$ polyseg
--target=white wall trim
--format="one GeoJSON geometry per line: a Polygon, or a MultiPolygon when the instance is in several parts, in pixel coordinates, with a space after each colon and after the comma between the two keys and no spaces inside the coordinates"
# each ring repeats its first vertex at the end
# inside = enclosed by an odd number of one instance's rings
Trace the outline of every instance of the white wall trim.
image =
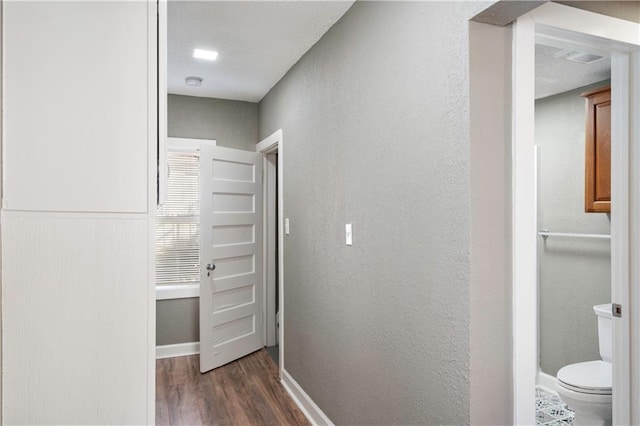
{"type": "Polygon", "coordinates": [[[283,386],[306,417],[313,425],[333,425],[333,423],[294,379],[287,371],[281,369],[281,382],[283,386]]]}
{"type": "Polygon", "coordinates": [[[266,154],[279,150],[279,145],[282,141],[282,129],[279,129],[271,135],[266,138],[260,142],[256,146],[256,152],[260,152],[266,154]]]}
{"type": "Polygon", "coordinates": [[[166,285],[156,286],[155,291],[155,299],[158,300],[181,299],[184,298],[195,298],[199,297],[200,293],[200,287],[199,282],[198,284],[182,285],[166,285]]]}
{"type": "Polygon", "coordinates": [[[158,163],[159,150],[163,143],[166,127],[166,81],[162,80],[167,76],[159,71],[160,61],[166,57],[160,51],[162,35],[166,27],[162,28],[163,23],[162,16],[166,17],[166,3],[153,1],[149,1],[147,5],[147,18],[148,28],[147,32],[148,76],[147,88],[148,92],[148,107],[147,174],[147,237],[148,241],[147,262],[147,364],[147,424],[155,424],[155,414],[156,364],[154,359],[156,342],[156,307],[155,296],[156,274],[156,250],[155,243],[156,211],[159,200],[158,163]]]}
{"type": "MultiPolygon", "coordinates": [[[[640,161],[640,51],[636,51],[629,54],[629,99],[630,116],[629,130],[631,139],[629,160],[632,165],[629,178],[631,199],[628,213],[630,217],[630,233],[633,237],[630,242],[630,258],[637,259],[640,252],[640,170],[638,166],[640,161]]],[[[631,375],[629,401],[638,401],[640,397],[640,315],[638,308],[640,304],[640,263],[635,261],[630,263],[630,275],[626,306],[630,307],[623,312],[630,337],[629,357],[631,375]],[[632,310],[631,306],[637,308],[632,310]]],[[[630,409],[630,423],[640,424],[640,404],[632,403],[630,409]]],[[[614,380],[619,380],[624,371],[615,371],[614,380]]],[[[612,295],[615,301],[616,295],[612,295]]]]}
{"type": "MultiPolygon", "coordinates": [[[[264,298],[263,302],[264,324],[264,344],[267,346],[272,346],[279,342],[278,337],[275,332],[277,321],[276,313],[269,308],[275,304],[275,276],[269,267],[272,257],[275,257],[275,239],[278,226],[274,226],[271,215],[274,204],[278,202],[275,198],[276,189],[274,171],[278,168],[269,160],[268,156],[279,152],[279,144],[282,137],[282,130],[280,129],[260,142],[256,146],[256,152],[263,154],[263,265],[263,278],[264,298]]],[[[279,271],[279,276],[282,272],[283,271],[279,271]]]]}
{"type": "Polygon", "coordinates": [[[536,181],[534,123],[534,85],[535,27],[532,19],[526,15],[517,20],[514,25],[513,66],[513,130],[512,153],[513,162],[512,183],[513,214],[512,218],[513,304],[513,360],[514,424],[535,424],[535,384],[538,354],[537,317],[537,236],[536,181]]]}
{"type": "MultiPolygon", "coordinates": [[[[168,101],[167,78],[168,67],[167,63],[168,49],[168,29],[167,24],[168,20],[167,7],[168,0],[158,0],[157,23],[157,56],[158,64],[157,71],[158,85],[157,83],[158,91],[157,103],[158,109],[158,141],[157,170],[167,170],[167,160],[166,156],[167,150],[168,122],[168,101]]],[[[167,199],[168,177],[166,173],[160,173],[158,176],[157,205],[163,205],[167,199]]]]}
{"type": "Polygon", "coordinates": [[[177,357],[193,355],[200,353],[200,342],[190,342],[186,343],[175,344],[156,346],[155,351],[156,359],[160,359],[177,357]]]}
{"type": "Polygon", "coordinates": [[[276,304],[275,300],[276,290],[276,249],[277,225],[275,222],[275,215],[277,207],[276,192],[276,179],[277,167],[272,158],[274,154],[263,154],[263,171],[264,175],[263,184],[263,267],[264,308],[263,310],[264,316],[264,340],[265,346],[273,346],[277,344],[276,312],[274,308],[276,304]]]}
{"type": "MultiPolygon", "coordinates": [[[[631,152],[638,150],[630,148],[634,143],[629,134],[629,55],[613,55],[611,59],[611,195],[612,202],[611,217],[611,303],[620,303],[625,310],[629,306],[630,274],[630,244],[638,239],[632,237],[630,226],[634,220],[630,218],[630,205],[636,197],[630,191],[630,172],[638,169],[630,164],[631,152]]],[[[627,309],[627,315],[612,320],[613,346],[613,399],[612,403],[613,424],[636,424],[631,421],[631,401],[635,401],[631,396],[630,380],[633,370],[630,357],[630,341],[633,337],[630,331],[629,313],[632,309],[627,309]]]]}
{"type": "Polygon", "coordinates": [[[278,208],[278,288],[279,312],[278,316],[279,322],[278,340],[279,348],[279,365],[280,379],[283,380],[284,364],[284,156],[285,158],[284,149],[283,130],[279,129],[256,145],[256,152],[267,154],[278,151],[278,185],[278,208]]]}
{"type": "Polygon", "coordinates": [[[621,49],[626,50],[622,43],[634,46],[638,44],[638,24],[630,21],[603,15],[555,3],[549,2],[533,10],[529,14],[536,24],[537,29],[542,31],[547,38],[551,37],[562,40],[573,39],[572,35],[581,34],[581,40],[574,40],[589,48],[621,49]]]}
{"type": "Polygon", "coordinates": [[[542,370],[538,369],[537,380],[536,379],[537,386],[541,387],[550,392],[557,394],[556,387],[556,378],[553,376],[543,372],[542,370]]]}

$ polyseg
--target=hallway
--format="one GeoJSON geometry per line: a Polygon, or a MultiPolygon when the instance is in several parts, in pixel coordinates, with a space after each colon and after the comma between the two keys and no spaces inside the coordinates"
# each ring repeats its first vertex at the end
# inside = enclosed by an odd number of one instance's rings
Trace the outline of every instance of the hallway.
{"type": "Polygon", "coordinates": [[[279,382],[277,368],[265,349],[263,349],[236,361],[204,374],[199,373],[199,355],[156,360],[156,425],[306,425],[310,424],[279,382]]]}

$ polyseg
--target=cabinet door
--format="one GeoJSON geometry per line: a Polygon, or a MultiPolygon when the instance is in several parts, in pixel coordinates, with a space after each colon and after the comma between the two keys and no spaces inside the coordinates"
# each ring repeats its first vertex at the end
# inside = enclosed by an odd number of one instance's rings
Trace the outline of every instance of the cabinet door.
{"type": "Polygon", "coordinates": [[[586,110],[587,114],[586,133],[585,168],[585,212],[611,212],[611,105],[610,86],[583,94],[586,99],[586,110]]]}
{"type": "Polygon", "coordinates": [[[147,211],[149,112],[149,69],[156,65],[148,63],[148,46],[156,40],[149,40],[147,2],[96,2],[90,1],[56,2],[32,2],[12,1],[3,3],[4,25],[4,165],[4,208],[12,210],[69,212],[114,212],[143,213],[147,211]]]}

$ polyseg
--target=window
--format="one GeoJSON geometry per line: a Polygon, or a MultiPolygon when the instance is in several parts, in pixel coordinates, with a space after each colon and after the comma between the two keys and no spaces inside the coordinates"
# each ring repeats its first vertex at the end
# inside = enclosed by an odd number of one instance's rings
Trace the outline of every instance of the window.
{"type": "Polygon", "coordinates": [[[200,244],[199,217],[200,213],[199,192],[199,153],[195,150],[185,150],[177,151],[169,150],[167,154],[167,162],[169,171],[166,202],[158,209],[156,221],[156,283],[158,287],[169,286],[197,285],[200,281],[200,244]]]}

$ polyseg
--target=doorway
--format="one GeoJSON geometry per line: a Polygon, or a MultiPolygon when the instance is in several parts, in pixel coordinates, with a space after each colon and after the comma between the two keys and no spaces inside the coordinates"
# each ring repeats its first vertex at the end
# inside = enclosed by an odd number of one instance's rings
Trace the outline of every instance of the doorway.
{"type": "Polygon", "coordinates": [[[539,349],[537,263],[539,225],[536,216],[537,170],[534,122],[534,95],[535,41],[559,48],[577,50],[598,55],[611,57],[612,132],[611,137],[611,284],[611,301],[628,308],[628,313],[613,320],[613,424],[628,424],[640,417],[639,408],[630,403],[637,396],[639,378],[631,376],[633,360],[630,353],[638,341],[637,314],[631,307],[638,303],[632,298],[637,297],[637,267],[629,262],[630,255],[636,252],[640,238],[633,232],[638,226],[637,212],[638,198],[637,168],[640,143],[639,138],[637,111],[640,100],[638,93],[639,45],[639,25],[552,3],[547,3],[517,20],[514,26],[513,133],[513,237],[513,256],[514,420],[516,424],[533,424],[535,390],[539,349]]]}
{"type": "Polygon", "coordinates": [[[557,421],[579,423],[581,412],[574,413],[572,404],[559,398],[555,379],[573,380],[572,384],[586,386],[586,380],[594,380],[591,374],[567,379],[567,374],[578,368],[602,368],[604,373],[598,387],[603,399],[611,399],[611,361],[606,352],[601,350],[598,342],[605,344],[607,333],[598,330],[599,319],[593,307],[603,305],[611,313],[610,186],[610,90],[610,57],[535,43],[535,133],[537,172],[537,215],[538,227],[537,250],[539,341],[536,398],[536,421],[542,424],[557,421]],[[598,189],[596,196],[585,194],[585,189],[598,189]],[[592,114],[585,114],[585,105],[588,101],[591,106],[586,109],[592,114]]]}
{"type": "Polygon", "coordinates": [[[279,364],[278,325],[278,312],[279,308],[278,297],[278,253],[277,234],[278,222],[277,199],[277,152],[265,154],[263,163],[264,177],[264,210],[263,215],[265,219],[264,228],[264,237],[265,247],[263,251],[264,255],[265,293],[266,300],[265,305],[265,345],[267,351],[276,364],[279,364]]]}
{"type": "Polygon", "coordinates": [[[282,321],[284,308],[283,287],[283,274],[284,262],[283,243],[285,227],[284,220],[283,173],[284,175],[283,133],[281,128],[256,145],[256,152],[263,154],[263,168],[264,172],[263,189],[264,208],[263,213],[264,222],[263,229],[264,254],[263,271],[265,302],[265,329],[264,333],[267,350],[277,364],[281,375],[284,354],[283,327],[282,321]]]}

